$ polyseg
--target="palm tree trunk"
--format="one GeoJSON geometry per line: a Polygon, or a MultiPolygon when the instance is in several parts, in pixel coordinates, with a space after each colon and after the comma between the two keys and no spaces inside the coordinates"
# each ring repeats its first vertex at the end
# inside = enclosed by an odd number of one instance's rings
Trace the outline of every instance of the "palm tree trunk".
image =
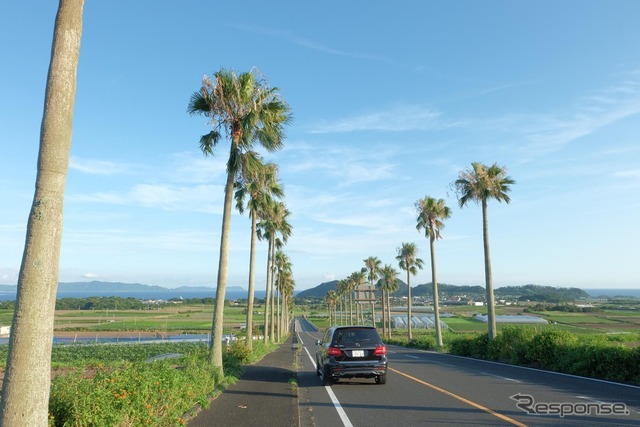
{"type": "MultiPolygon", "coordinates": [[[[231,216],[234,188],[234,173],[228,170],[225,192],[219,262],[217,281],[216,300],[214,308],[212,330],[212,337],[210,359],[213,365],[220,368],[223,373],[222,350],[223,324],[225,298],[228,272],[229,240],[231,225],[231,216]]],[[[232,153],[240,140],[234,138],[231,145],[231,151],[232,153]]]]}
{"type": "Polygon", "coordinates": [[[433,290],[434,317],[436,337],[436,343],[438,348],[441,348],[443,346],[441,330],[440,322],[439,305],[439,299],[438,286],[436,278],[435,248],[434,242],[435,238],[434,239],[433,229],[432,231],[430,239],[431,265],[433,290]]]}
{"type": "Polygon", "coordinates": [[[387,306],[387,332],[389,340],[391,337],[391,332],[392,328],[391,323],[391,313],[390,296],[390,292],[386,290],[387,306]]]}
{"type": "Polygon", "coordinates": [[[412,321],[411,323],[412,315],[412,301],[410,281],[410,275],[409,268],[407,268],[407,274],[408,296],[407,317],[408,339],[411,340],[412,338],[412,321]]]}
{"type": "Polygon", "coordinates": [[[53,327],[59,268],[60,249],[63,225],[63,205],[71,143],[77,71],[82,29],[83,0],[61,0],[55,22],[50,65],[48,73],[41,133],[35,193],[28,221],[24,251],[20,270],[14,315],[11,331],[0,406],[0,426],[47,426],[51,370],[51,352],[53,337],[53,327]]]}
{"type": "Polygon", "coordinates": [[[487,207],[487,203],[486,199],[482,199],[483,232],[484,253],[485,271],[486,295],[487,300],[488,316],[488,332],[489,340],[493,340],[497,335],[495,313],[495,308],[494,295],[492,285],[492,274],[490,257],[488,228],[487,207]]]}
{"type": "Polygon", "coordinates": [[[270,318],[270,327],[269,338],[271,342],[275,342],[275,301],[274,297],[275,291],[275,267],[274,269],[275,261],[275,236],[274,239],[274,243],[271,249],[272,252],[270,257],[271,261],[270,270],[271,268],[271,278],[270,291],[271,289],[270,302],[271,309],[270,318]]]}
{"type": "Polygon", "coordinates": [[[264,344],[267,344],[269,339],[269,317],[270,303],[271,283],[271,249],[273,242],[270,237],[268,240],[267,265],[266,285],[265,298],[264,326],[264,335],[263,340],[264,344]]]}
{"type": "Polygon", "coordinates": [[[382,312],[382,324],[383,336],[387,337],[386,336],[386,308],[385,295],[385,291],[381,289],[381,294],[382,302],[381,306],[382,312]]]}
{"type": "Polygon", "coordinates": [[[281,326],[281,306],[282,292],[278,286],[276,289],[276,297],[277,307],[276,305],[277,335],[276,333],[277,341],[279,342],[282,335],[281,326]]]}
{"type": "Polygon", "coordinates": [[[248,302],[247,308],[246,325],[247,336],[245,342],[248,349],[252,350],[253,334],[253,315],[254,297],[255,275],[255,255],[256,239],[257,215],[255,211],[251,211],[251,233],[250,254],[249,277],[248,302]]]}

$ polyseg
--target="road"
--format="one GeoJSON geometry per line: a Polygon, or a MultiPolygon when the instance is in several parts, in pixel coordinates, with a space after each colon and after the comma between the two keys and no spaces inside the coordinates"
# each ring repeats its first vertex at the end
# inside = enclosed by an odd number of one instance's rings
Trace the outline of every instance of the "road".
{"type": "Polygon", "coordinates": [[[300,406],[300,426],[415,426],[420,425],[441,426],[640,426],[640,387],[625,385],[514,366],[395,346],[388,346],[389,371],[386,385],[379,385],[368,379],[342,380],[330,387],[323,387],[315,372],[315,342],[322,334],[300,317],[296,322],[301,351],[298,379],[300,406]]]}

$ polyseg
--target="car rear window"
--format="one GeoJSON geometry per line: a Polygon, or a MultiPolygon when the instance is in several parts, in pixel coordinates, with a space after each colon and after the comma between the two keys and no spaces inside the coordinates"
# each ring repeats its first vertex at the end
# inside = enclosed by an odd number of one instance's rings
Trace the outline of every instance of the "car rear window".
{"type": "Polygon", "coordinates": [[[333,344],[338,346],[343,345],[351,345],[355,343],[362,345],[372,344],[377,344],[381,341],[376,330],[371,328],[345,328],[341,329],[337,329],[334,333],[333,344]]]}

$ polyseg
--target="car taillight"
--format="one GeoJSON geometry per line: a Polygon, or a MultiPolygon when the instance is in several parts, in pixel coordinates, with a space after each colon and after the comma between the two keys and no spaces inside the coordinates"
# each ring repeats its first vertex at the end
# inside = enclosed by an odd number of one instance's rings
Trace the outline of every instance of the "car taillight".
{"type": "Polygon", "coordinates": [[[377,356],[386,355],[387,351],[386,350],[386,346],[382,345],[381,345],[377,347],[376,348],[373,353],[373,355],[377,356]]]}
{"type": "Polygon", "coordinates": [[[342,356],[343,354],[342,350],[341,350],[338,348],[333,347],[329,347],[328,346],[327,351],[328,356],[342,356]]]}

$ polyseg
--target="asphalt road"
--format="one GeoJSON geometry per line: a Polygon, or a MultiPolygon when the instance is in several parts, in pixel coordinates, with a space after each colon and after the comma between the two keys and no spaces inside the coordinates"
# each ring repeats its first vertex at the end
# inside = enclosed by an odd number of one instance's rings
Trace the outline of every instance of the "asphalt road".
{"type": "Polygon", "coordinates": [[[368,379],[342,380],[330,387],[323,387],[315,370],[315,341],[322,335],[301,318],[296,323],[301,350],[298,372],[300,426],[370,426],[374,425],[411,426],[423,425],[436,426],[634,426],[640,425],[640,387],[631,386],[531,369],[394,346],[388,346],[389,371],[386,385],[379,385],[368,379]]]}

